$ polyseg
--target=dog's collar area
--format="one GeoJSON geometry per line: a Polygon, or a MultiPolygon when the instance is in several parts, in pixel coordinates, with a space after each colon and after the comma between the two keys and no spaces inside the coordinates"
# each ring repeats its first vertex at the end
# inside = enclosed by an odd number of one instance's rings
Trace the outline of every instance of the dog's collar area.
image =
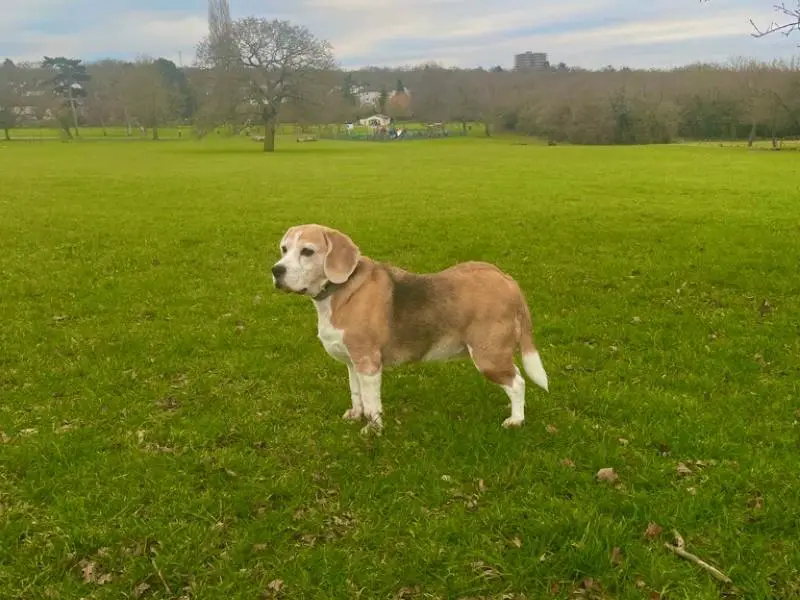
{"type": "Polygon", "coordinates": [[[321,290],[317,295],[311,296],[314,301],[317,302],[324,300],[330,296],[337,289],[342,286],[339,284],[335,284],[329,281],[326,281],[321,290]]]}
{"type": "Polygon", "coordinates": [[[361,264],[359,263],[348,278],[342,284],[337,284],[327,280],[323,285],[320,292],[316,295],[311,297],[315,302],[319,302],[328,298],[336,291],[347,285],[351,280],[355,274],[359,271],[361,264]]]}

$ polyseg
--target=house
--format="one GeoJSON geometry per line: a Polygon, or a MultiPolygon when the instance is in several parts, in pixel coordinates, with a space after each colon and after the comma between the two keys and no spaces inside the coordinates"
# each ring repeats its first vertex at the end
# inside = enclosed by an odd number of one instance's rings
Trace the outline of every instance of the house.
{"type": "Polygon", "coordinates": [[[387,127],[391,124],[392,119],[389,116],[381,114],[376,114],[369,117],[359,120],[359,124],[365,126],[376,128],[387,127]]]}
{"type": "MultiPolygon", "coordinates": [[[[352,86],[350,90],[350,94],[357,99],[358,103],[361,107],[366,107],[370,106],[375,107],[379,107],[381,100],[381,96],[385,93],[386,100],[389,101],[400,92],[395,89],[388,90],[384,92],[377,90],[368,90],[361,86],[352,86]]],[[[410,98],[410,90],[404,87],[403,93],[410,98]]]]}

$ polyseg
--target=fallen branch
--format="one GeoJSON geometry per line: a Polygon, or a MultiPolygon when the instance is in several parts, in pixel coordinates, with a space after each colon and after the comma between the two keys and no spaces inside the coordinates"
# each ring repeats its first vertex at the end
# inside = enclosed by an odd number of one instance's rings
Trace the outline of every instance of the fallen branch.
{"type": "Polygon", "coordinates": [[[733,583],[731,579],[719,570],[704,561],[695,555],[688,552],[684,549],[685,544],[684,540],[678,532],[674,530],[675,540],[675,544],[665,543],[665,547],[675,554],[699,566],[707,571],[718,580],[728,584],[733,583]]]}
{"type": "Polygon", "coordinates": [[[165,588],[170,596],[172,595],[172,591],[166,581],[160,569],[156,564],[155,559],[151,556],[151,562],[156,572],[165,588]]]}

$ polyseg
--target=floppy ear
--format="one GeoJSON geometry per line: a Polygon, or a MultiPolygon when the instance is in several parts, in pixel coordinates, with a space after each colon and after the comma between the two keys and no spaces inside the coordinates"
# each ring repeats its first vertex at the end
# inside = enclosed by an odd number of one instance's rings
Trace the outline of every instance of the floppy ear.
{"type": "Polygon", "coordinates": [[[336,230],[328,230],[324,234],[328,247],[328,251],[325,257],[323,268],[326,278],[335,284],[340,284],[345,282],[351,276],[355,269],[361,256],[359,248],[355,244],[350,237],[336,230]]]}

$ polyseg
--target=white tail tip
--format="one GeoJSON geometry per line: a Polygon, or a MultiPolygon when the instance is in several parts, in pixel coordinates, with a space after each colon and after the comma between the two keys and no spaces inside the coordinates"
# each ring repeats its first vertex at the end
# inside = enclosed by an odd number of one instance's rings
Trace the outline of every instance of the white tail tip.
{"type": "Polygon", "coordinates": [[[534,383],[546,391],[549,391],[548,382],[548,377],[538,352],[533,352],[531,353],[523,354],[522,359],[524,370],[534,383]]]}

